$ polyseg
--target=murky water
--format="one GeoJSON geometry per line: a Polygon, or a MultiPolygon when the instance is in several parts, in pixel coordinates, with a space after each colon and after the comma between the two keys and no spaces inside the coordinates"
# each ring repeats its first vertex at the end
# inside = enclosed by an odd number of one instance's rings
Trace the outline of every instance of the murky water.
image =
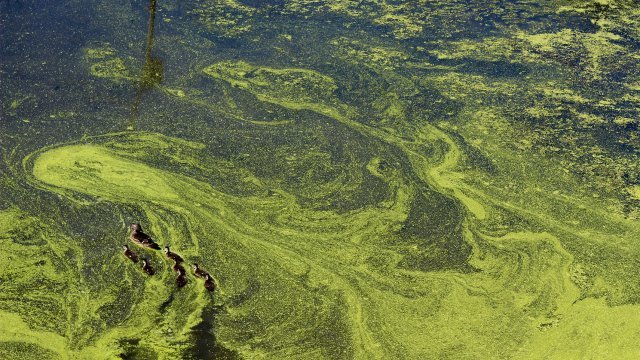
{"type": "Polygon", "coordinates": [[[633,0],[525,1],[248,1],[232,0],[164,1],[48,1],[0,0],[0,359],[631,359],[640,357],[640,168],[639,153],[640,57],[640,6],[633,0]],[[178,288],[174,263],[162,253],[129,240],[129,225],[137,221],[156,243],[184,257],[187,285],[178,288]],[[152,276],[122,254],[124,244],[156,270],[152,276]],[[194,262],[210,274],[217,288],[211,293],[190,268],[194,262]]]}

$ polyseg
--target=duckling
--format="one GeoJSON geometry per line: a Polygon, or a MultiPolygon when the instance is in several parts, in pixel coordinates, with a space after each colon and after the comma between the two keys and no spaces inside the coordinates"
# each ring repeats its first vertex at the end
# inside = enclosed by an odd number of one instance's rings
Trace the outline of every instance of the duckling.
{"type": "Polygon", "coordinates": [[[156,250],[160,250],[160,248],[153,240],[150,236],[143,232],[141,225],[137,223],[132,223],[130,226],[130,240],[138,245],[156,250]]]}
{"type": "Polygon", "coordinates": [[[145,259],[143,259],[142,262],[142,269],[150,276],[155,274],[155,271],[148,261],[145,259]]]}
{"type": "Polygon", "coordinates": [[[130,250],[128,246],[127,245],[123,245],[122,247],[124,256],[131,260],[132,262],[136,263],[138,262],[138,258],[137,254],[130,250]]]}
{"type": "Polygon", "coordinates": [[[214,281],[208,273],[205,275],[205,279],[204,286],[208,291],[212,292],[215,290],[216,286],[214,281]]]}
{"type": "Polygon", "coordinates": [[[176,279],[176,283],[179,288],[183,287],[186,285],[187,281],[187,279],[185,275],[184,274],[180,274],[176,279]]]}
{"type": "Polygon", "coordinates": [[[199,267],[197,263],[195,263],[192,265],[192,269],[194,273],[197,277],[204,278],[208,275],[209,275],[208,273],[200,268],[199,267]]]}
{"type": "Polygon", "coordinates": [[[179,275],[177,276],[184,276],[186,273],[186,271],[183,266],[177,262],[175,262],[172,268],[174,272],[175,272],[179,275]]]}
{"type": "Polygon", "coordinates": [[[174,262],[179,263],[183,262],[184,260],[178,254],[171,252],[169,246],[165,246],[164,249],[164,251],[167,257],[173,260],[174,262]]]}

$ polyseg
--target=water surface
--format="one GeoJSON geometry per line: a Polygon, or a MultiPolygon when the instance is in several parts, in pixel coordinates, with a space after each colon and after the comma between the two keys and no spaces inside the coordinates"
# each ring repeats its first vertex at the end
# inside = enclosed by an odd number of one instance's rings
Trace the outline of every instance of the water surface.
{"type": "Polygon", "coordinates": [[[239,1],[53,1],[1,0],[0,13],[0,359],[631,359],[640,357],[640,248],[639,73],[640,7],[633,0],[445,1],[239,1]],[[138,248],[128,240],[128,224],[139,221],[157,242],[211,272],[219,288],[212,294],[190,272],[186,287],[177,289],[171,262],[160,252],[138,248]],[[125,243],[157,269],[151,278],[121,254],[125,243]]]}

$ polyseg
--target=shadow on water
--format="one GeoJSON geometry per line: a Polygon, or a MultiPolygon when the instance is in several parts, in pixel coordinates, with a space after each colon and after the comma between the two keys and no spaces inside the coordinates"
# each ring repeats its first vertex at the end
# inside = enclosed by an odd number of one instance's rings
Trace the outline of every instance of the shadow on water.
{"type": "MultiPolygon", "coordinates": [[[[210,304],[203,310],[202,317],[202,321],[197,325],[191,328],[191,334],[192,346],[180,355],[182,359],[205,360],[238,360],[242,358],[238,353],[221,345],[216,341],[215,332],[215,317],[225,311],[222,306],[210,304]]],[[[158,359],[159,355],[150,348],[140,344],[141,339],[137,338],[125,338],[118,341],[123,351],[119,356],[120,359],[129,360],[147,360],[158,359]]],[[[164,313],[167,307],[174,300],[174,296],[172,295],[161,305],[160,312],[164,313]]]]}
{"type": "Polygon", "coordinates": [[[215,316],[221,313],[223,310],[221,306],[209,305],[203,312],[202,321],[191,329],[194,340],[194,346],[185,354],[185,358],[190,359],[207,360],[211,359],[222,360],[232,360],[241,359],[238,353],[222,346],[217,342],[214,334],[215,330],[215,316]]]}
{"type": "Polygon", "coordinates": [[[121,339],[119,342],[120,346],[124,349],[123,353],[119,355],[120,359],[127,360],[148,360],[157,359],[158,357],[157,353],[148,348],[139,346],[140,339],[131,339],[121,339]]]}

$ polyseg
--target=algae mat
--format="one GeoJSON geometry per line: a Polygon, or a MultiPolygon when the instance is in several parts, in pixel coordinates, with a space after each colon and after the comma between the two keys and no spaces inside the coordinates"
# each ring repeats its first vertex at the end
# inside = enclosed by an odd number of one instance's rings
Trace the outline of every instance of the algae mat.
{"type": "Polygon", "coordinates": [[[640,357],[640,136],[639,10],[631,0],[457,2],[453,1],[236,1],[150,2],[154,6],[97,0],[82,3],[0,2],[0,29],[9,41],[0,48],[0,116],[0,359],[635,359],[640,357]],[[212,294],[191,274],[185,287],[177,288],[171,265],[161,252],[131,247],[157,269],[151,278],[121,254],[129,223],[138,221],[159,243],[212,273],[219,288],[212,294]]]}

